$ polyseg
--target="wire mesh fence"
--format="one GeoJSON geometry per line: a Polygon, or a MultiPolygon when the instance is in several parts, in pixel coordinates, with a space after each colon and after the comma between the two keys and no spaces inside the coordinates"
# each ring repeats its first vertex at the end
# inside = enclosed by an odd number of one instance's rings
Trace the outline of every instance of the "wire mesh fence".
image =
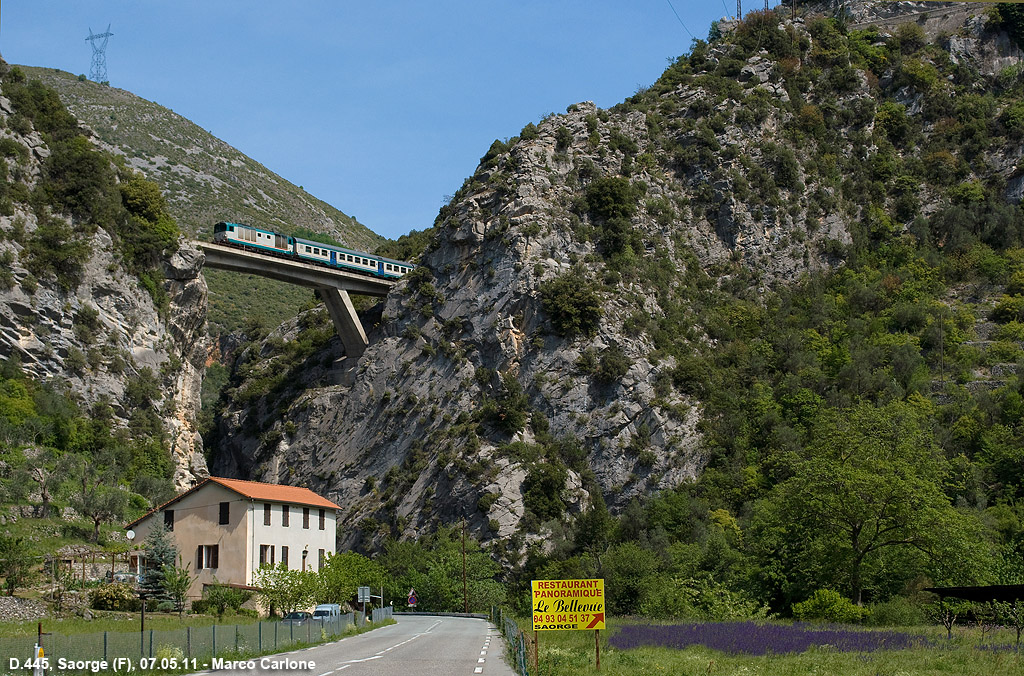
{"type": "MultiPolygon", "coordinates": [[[[244,624],[218,624],[202,627],[185,627],[174,630],[141,630],[137,632],[107,632],[80,634],[45,633],[43,640],[45,656],[52,661],[60,658],[77,661],[105,660],[110,662],[120,657],[138,658],[173,657],[178,659],[199,660],[226,655],[257,654],[282,651],[299,644],[315,644],[331,640],[344,634],[351,627],[360,627],[366,624],[364,613],[349,613],[335,618],[297,623],[279,621],[244,624]]],[[[33,656],[37,637],[0,637],[0,654],[25,661],[33,656]]],[[[391,616],[390,608],[374,609],[371,621],[375,623],[391,616]]]]}
{"type": "Polygon", "coordinates": [[[491,620],[502,631],[512,659],[512,666],[520,676],[528,676],[528,643],[525,633],[520,629],[513,616],[507,614],[500,607],[492,607],[491,620]]]}

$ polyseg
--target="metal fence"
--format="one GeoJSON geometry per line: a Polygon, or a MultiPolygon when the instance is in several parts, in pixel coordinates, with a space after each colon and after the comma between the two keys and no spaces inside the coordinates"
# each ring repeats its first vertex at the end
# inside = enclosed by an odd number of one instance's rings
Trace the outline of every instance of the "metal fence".
{"type": "Polygon", "coordinates": [[[525,634],[519,627],[512,615],[506,614],[504,610],[498,607],[492,607],[491,620],[503,633],[511,658],[512,666],[520,676],[529,676],[528,667],[528,640],[525,634]]]}
{"type": "MultiPolygon", "coordinates": [[[[45,634],[43,640],[45,656],[52,661],[61,658],[78,661],[111,660],[120,657],[174,657],[178,659],[204,659],[219,656],[283,651],[297,644],[314,644],[330,640],[343,634],[352,626],[361,627],[367,623],[364,613],[347,613],[332,620],[306,622],[300,625],[277,621],[246,624],[217,624],[204,627],[186,627],[175,630],[149,630],[133,632],[109,632],[82,634],[45,634]]],[[[37,637],[0,638],[0,655],[25,660],[32,656],[37,637]]],[[[373,610],[370,621],[374,623],[391,617],[390,608],[373,610]]]]}

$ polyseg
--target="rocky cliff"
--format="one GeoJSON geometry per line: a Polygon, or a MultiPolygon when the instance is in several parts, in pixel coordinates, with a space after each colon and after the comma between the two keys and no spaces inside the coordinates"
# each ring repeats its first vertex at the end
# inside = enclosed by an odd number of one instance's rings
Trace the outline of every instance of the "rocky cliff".
{"type": "Polygon", "coordinates": [[[1000,185],[1006,198],[1019,201],[1021,147],[1001,125],[1013,97],[983,98],[990,88],[1009,93],[1020,78],[1021,52],[981,15],[931,43],[923,30],[871,24],[848,34],[834,21],[808,15],[791,22],[787,11],[753,14],[711,44],[698,43],[651,87],[609,111],[584,102],[524,128],[519,137],[494,144],[450,204],[442,208],[420,270],[406,279],[366,321],[372,325],[369,349],[336,380],[329,366],[342,355],[321,311],[313,309],[243,353],[220,418],[213,469],[256,479],[304,484],[345,506],[348,544],[389,535],[409,536],[465,516],[482,539],[517,546],[602,499],[620,510],[635,497],[694,478],[702,469],[702,400],[708,396],[700,355],[729,333],[744,332],[765,291],[841,265],[860,246],[911,232],[941,205],[967,198],[973,186],[1000,185]],[[974,118],[989,132],[982,144],[965,129],[974,118]]]}
{"type": "MultiPolygon", "coordinates": [[[[117,426],[127,428],[139,407],[155,411],[162,422],[175,465],[173,481],[178,489],[190,487],[194,479],[208,474],[201,441],[195,424],[206,351],[206,283],[201,275],[202,254],[182,239],[174,253],[157,262],[154,274],[156,294],[146,289],[139,276],[129,272],[115,232],[44,204],[43,194],[52,188],[54,169],[46,164],[53,151],[24,109],[20,111],[4,93],[11,81],[8,74],[0,91],[0,138],[4,187],[0,204],[0,256],[4,260],[0,280],[0,357],[19,360],[25,373],[73,394],[86,408],[107,407],[117,426]]],[[[98,154],[83,137],[81,157],[113,175],[110,158],[98,154]]]]}

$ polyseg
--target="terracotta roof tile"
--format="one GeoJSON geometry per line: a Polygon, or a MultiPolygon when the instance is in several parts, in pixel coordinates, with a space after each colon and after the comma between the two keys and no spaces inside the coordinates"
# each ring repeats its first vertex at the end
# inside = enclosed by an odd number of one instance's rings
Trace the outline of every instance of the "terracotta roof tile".
{"type": "Polygon", "coordinates": [[[335,509],[341,509],[338,505],[306,488],[293,486],[215,477],[210,477],[209,481],[214,482],[250,498],[258,500],[282,502],[335,509]]]}
{"type": "Polygon", "coordinates": [[[153,514],[201,488],[208,483],[213,482],[254,500],[269,501],[305,505],[340,510],[340,506],[306,488],[293,486],[232,479],[211,476],[185,492],[180,494],[151,510],[141,517],[125,525],[125,528],[131,528],[153,514]]]}

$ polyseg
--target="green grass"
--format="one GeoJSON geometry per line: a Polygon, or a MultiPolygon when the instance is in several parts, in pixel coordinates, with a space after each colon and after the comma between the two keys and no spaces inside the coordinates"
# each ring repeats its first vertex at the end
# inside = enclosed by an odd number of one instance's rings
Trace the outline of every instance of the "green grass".
{"type": "MultiPolygon", "coordinates": [[[[140,630],[141,622],[141,612],[100,611],[93,610],[93,620],[86,620],[81,617],[43,619],[43,632],[65,635],[112,632],[136,632],[140,630]]],[[[211,615],[186,615],[181,618],[175,613],[146,612],[145,630],[163,631],[178,630],[186,626],[195,627],[204,627],[216,624],[245,625],[256,623],[258,619],[243,615],[226,615],[221,618],[211,615]]],[[[38,629],[38,620],[14,622],[0,622],[0,637],[36,636],[38,629]]]]}
{"type": "MultiPolygon", "coordinates": [[[[95,543],[87,542],[93,531],[92,522],[83,519],[67,520],[54,516],[45,519],[39,518],[25,517],[9,521],[0,531],[4,535],[14,537],[23,537],[29,545],[32,553],[40,556],[44,554],[54,552],[67,545],[87,545],[99,550],[115,549],[120,552],[128,548],[123,538],[123,529],[114,524],[101,524],[99,542],[95,543]],[[118,540],[114,538],[115,533],[123,539],[118,540]]],[[[98,555],[98,563],[105,556],[109,565],[109,553],[98,555]]],[[[54,512],[59,512],[60,507],[54,506],[54,512]]]]}
{"type": "MultiPolygon", "coordinates": [[[[954,627],[953,640],[947,642],[944,628],[928,626],[892,629],[927,637],[935,645],[915,649],[864,653],[841,653],[822,648],[800,654],[760,656],[733,656],[701,647],[691,647],[681,650],[666,648],[642,648],[619,650],[609,647],[608,640],[626,621],[612,618],[609,622],[609,629],[601,633],[601,670],[595,670],[595,639],[592,631],[551,631],[539,632],[541,674],[545,676],[574,676],[596,674],[607,676],[633,676],[639,674],[671,674],[675,676],[826,676],[924,676],[937,675],[1003,676],[1024,675],[1024,667],[1019,656],[1012,651],[995,651],[976,648],[981,642],[980,630],[975,627],[954,627]]],[[[1016,636],[1010,629],[986,634],[985,645],[1012,645],[1016,636]]],[[[528,621],[519,623],[531,640],[533,635],[531,625],[528,621]]],[[[530,675],[535,674],[530,654],[530,675]]]]}

